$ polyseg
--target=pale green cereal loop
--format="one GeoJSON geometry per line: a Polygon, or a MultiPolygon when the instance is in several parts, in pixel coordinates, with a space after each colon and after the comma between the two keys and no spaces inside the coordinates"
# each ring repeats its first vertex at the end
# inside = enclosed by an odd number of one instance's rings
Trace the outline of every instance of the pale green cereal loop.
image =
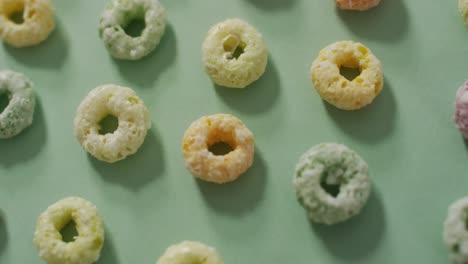
{"type": "Polygon", "coordinates": [[[47,208],[47,210],[40,215],[38,219],[34,236],[34,241],[40,257],[49,264],[90,264],[96,262],[99,258],[104,241],[104,228],[95,205],[79,197],[69,197],[55,203],[47,208]],[[71,220],[75,223],[77,234],[71,242],[64,242],[61,235],[60,230],[67,225],[71,220]]]}
{"type": "Polygon", "coordinates": [[[0,114],[0,138],[4,139],[6,138],[10,138],[18,134],[32,124],[35,105],[35,96],[33,90],[33,83],[25,76],[23,74],[11,71],[0,71],[0,95],[6,94],[8,96],[9,102],[5,109],[0,114]]]}
{"type": "Polygon", "coordinates": [[[232,88],[244,88],[258,79],[264,74],[268,59],[268,52],[262,36],[253,26],[239,19],[229,19],[213,26],[209,31],[202,47],[203,57],[203,62],[207,73],[215,84],[232,88]]]}
{"type": "Polygon", "coordinates": [[[166,13],[164,8],[158,0],[115,0],[106,7],[101,16],[99,26],[99,34],[109,52],[114,58],[128,60],[138,60],[152,52],[158,45],[164,33],[166,24],[166,13]],[[140,36],[132,37],[125,32],[125,28],[134,20],[143,20],[146,24],[140,36]]]}
{"type": "Polygon", "coordinates": [[[91,91],[81,103],[78,108],[74,122],[75,134],[82,147],[93,156],[99,160],[111,163],[124,159],[128,156],[134,154],[143,143],[148,130],[151,126],[148,110],[142,101],[132,89],[110,84],[97,87],[91,91]],[[99,121],[110,115],[115,116],[118,120],[118,127],[113,133],[100,134],[100,128],[99,121]]]}
{"type": "Polygon", "coordinates": [[[221,264],[223,263],[215,248],[210,247],[205,245],[199,242],[185,241],[182,243],[170,246],[165,252],[159,259],[155,264],[221,264]]]}
{"type": "Polygon", "coordinates": [[[346,220],[359,213],[367,201],[370,193],[371,185],[368,174],[368,166],[364,160],[356,153],[343,145],[332,143],[325,143],[314,146],[302,156],[297,166],[294,180],[294,184],[298,200],[308,213],[310,219],[314,222],[326,224],[335,224],[346,220]]]}
{"type": "Polygon", "coordinates": [[[445,243],[448,247],[450,260],[455,264],[464,264],[468,263],[468,197],[464,197],[456,201],[450,206],[448,210],[448,214],[444,224],[444,229],[443,236],[445,243]]]}

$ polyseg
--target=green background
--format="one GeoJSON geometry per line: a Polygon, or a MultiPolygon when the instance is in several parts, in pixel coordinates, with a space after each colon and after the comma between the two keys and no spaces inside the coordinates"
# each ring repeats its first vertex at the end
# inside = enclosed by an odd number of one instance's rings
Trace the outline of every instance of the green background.
{"type": "Polygon", "coordinates": [[[55,1],[57,28],[46,42],[34,48],[17,49],[0,44],[0,67],[25,73],[34,81],[39,103],[32,127],[13,139],[0,141],[0,263],[41,263],[32,241],[37,217],[47,206],[64,197],[75,195],[88,199],[97,205],[106,228],[106,240],[99,263],[154,263],[168,245],[185,240],[197,240],[216,247],[227,263],[449,263],[441,235],[448,205],[456,199],[468,194],[468,151],[452,120],[454,93],[467,77],[468,33],[457,10],[457,1],[383,0],[379,8],[363,13],[338,11],[332,1],[310,0],[162,0],[168,12],[168,28],[158,49],[147,58],[136,62],[116,61],[109,56],[97,34],[98,18],[107,1],[71,1],[55,1]],[[346,223],[331,227],[310,224],[304,211],[296,201],[292,181],[295,164],[302,153],[315,144],[330,141],[344,143],[368,160],[374,190],[367,205],[359,216],[346,223]],[[105,83],[113,83],[133,88],[150,109],[153,125],[139,153],[111,166],[95,160],[81,148],[73,134],[73,120],[77,106],[90,89],[105,83]],[[220,112],[233,114],[242,120],[256,135],[256,159],[252,168],[235,183],[220,186],[196,181],[184,167],[180,146],[183,133],[190,123],[201,116],[220,112]],[[309,67],[321,48],[338,40],[355,40],[366,44],[383,62],[385,77],[384,89],[372,105],[356,112],[340,111],[322,102],[309,80],[309,67]],[[210,26],[232,16],[245,19],[263,33],[270,53],[267,70],[263,78],[243,91],[215,87],[205,73],[201,61],[201,44],[210,26]]]}

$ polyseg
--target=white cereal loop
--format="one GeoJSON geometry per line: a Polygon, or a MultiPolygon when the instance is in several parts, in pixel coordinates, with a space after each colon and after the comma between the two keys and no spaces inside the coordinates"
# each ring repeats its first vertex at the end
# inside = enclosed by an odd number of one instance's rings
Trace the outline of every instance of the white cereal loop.
{"type": "Polygon", "coordinates": [[[462,16],[464,20],[465,25],[467,25],[468,27],[468,0],[459,0],[459,9],[460,13],[462,16]]]}
{"type": "Polygon", "coordinates": [[[199,242],[187,241],[174,245],[170,246],[165,252],[159,259],[155,264],[221,264],[223,263],[215,248],[210,247],[205,245],[199,242]]]}
{"type": "Polygon", "coordinates": [[[6,94],[8,96],[9,102],[5,109],[0,114],[0,138],[4,139],[6,138],[10,138],[18,134],[32,124],[35,105],[35,97],[33,89],[33,83],[25,76],[23,74],[11,71],[0,71],[0,95],[6,94]]]}
{"type": "Polygon", "coordinates": [[[158,0],[113,0],[105,9],[101,16],[99,26],[99,34],[109,52],[114,58],[128,60],[138,60],[152,52],[158,45],[164,33],[166,24],[166,11],[158,0]],[[125,32],[125,28],[134,20],[144,20],[145,26],[140,36],[130,36],[125,32]]]}
{"type": "Polygon", "coordinates": [[[55,28],[54,12],[52,2],[51,0],[2,0],[0,3],[0,37],[7,43],[16,47],[21,47],[32,46],[44,41],[55,28]],[[21,22],[13,21],[13,17],[17,14],[23,18],[21,22]]]}
{"type": "Polygon", "coordinates": [[[91,91],[81,103],[78,108],[74,122],[75,132],[77,138],[79,142],[85,150],[98,159],[104,161],[111,163],[121,160],[132,154],[134,154],[143,143],[148,130],[151,126],[148,110],[141,99],[135,93],[132,89],[109,84],[97,87],[91,91]],[[109,133],[102,135],[99,133],[100,127],[99,122],[108,115],[112,115],[118,118],[118,127],[113,133],[109,133]]]}
{"type": "Polygon", "coordinates": [[[366,203],[370,193],[371,186],[368,174],[368,165],[359,155],[344,145],[333,143],[323,143],[313,147],[303,155],[297,165],[294,180],[294,185],[298,200],[307,212],[311,221],[330,225],[342,222],[358,214],[366,203]]]}
{"type": "Polygon", "coordinates": [[[237,118],[231,115],[225,114],[217,114],[203,117],[192,123],[185,133],[182,144],[182,149],[186,167],[188,168],[193,175],[203,180],[216,183],[227,183],[235,180],[247,170],[252,165],[254,158],[254,138],[252,132],[237,118]],[[215,155],[209,151],[208,147],[213,145],[219,142],[224,142],[231,146],[233,150],[227,154],[219,156],[215,155]]]}
{"type": "Polygon", "coordinates": [[[453,264],[464,264],[468,263],[468,197],[464,197],[456,201],[450,206],[448,210],[448,214],[444,224],[444,230],[443,237],[449,251],[449,256],[453,264]]]}
{"type": "Polygon", "coordinates": [[[317,91],[323,99],[338,108],[345,110],[354,110],[359,109],[371,103],[377,95],[381,92],[383,85],[383,74],[381,62],[377,58],[367,47],[360,43],[349,41],[341,41],[330,45],[320,51],[318,58],[312,63],[311,72],[312,81],[317,91]],[[350,81],[340,74],[340,67],[358,68],[361,74],[351,81],[350,81]]]}
{"type": "Polygon", "coordinates": [[[207,73],[211,78],[213,82],[219,85],[232,88],[244,88],[260,78],[264,73],[266,68],[268,57],[268,53],[262,35],[251,25],[239,19],[229,19],[213,26],[209,31],[202,47],[203,57],[203,62],[207,73]]]}
{"type": "Polygon", "coordinates": [[[104,241],[104,228],[95,205],[79,197],[69,197],[55,203],[47,208],[47,210],[40,215],[38,219],[34,236],[34,242],[41,258],[49,264],[90,264],[96,262],[99,258],[104,241]],[[75,236],[73,241],[67,243],[63,241],[60,230],[67,225],[70,221],[74,221],[77,232],[77,236],[75,236]]]}

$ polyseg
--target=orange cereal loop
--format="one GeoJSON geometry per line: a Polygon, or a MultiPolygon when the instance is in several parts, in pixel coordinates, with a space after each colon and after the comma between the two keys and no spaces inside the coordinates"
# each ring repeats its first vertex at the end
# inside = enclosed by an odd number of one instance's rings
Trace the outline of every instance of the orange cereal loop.
{"type": "Polygon", "coordinates": [[[182,151],[186,166],[193,175],[203,180],[220,184],[230,182],[235,180],[246,171],[253,164],[254,156],[254,138],[252,132],[237,118],[231,115],[225,114],[215,114],[217,115],[206,116],[199,119],[192,123],[185,133],[182,144],[182,151]],[[232,151],[224,155],[216,155],[209,150],[209,147],[222,141],[232,147],[232,151]]]}
{"type": "Polygon", "coordinates": [[[339,8],[349,10],[353,10],[364,11],[372,8],[378,6],[381,0],[336,0],[336,4],[339,8]]]}

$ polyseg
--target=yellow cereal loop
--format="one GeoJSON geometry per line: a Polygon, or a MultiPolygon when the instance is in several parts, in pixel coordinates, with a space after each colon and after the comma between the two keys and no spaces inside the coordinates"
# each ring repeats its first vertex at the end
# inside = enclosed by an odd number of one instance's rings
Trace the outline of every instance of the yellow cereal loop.
{"type": "Polygon", "coordinates": [[[260,78],[264,73],[266,68],[268,57],[268,53],[262,35],[251,25],[239,19],[229,19],[213,26],[209,31],[202,47],[203,57],[203,62],[207,73],[215,84],[222,86],[233,88],[244,88],[260,78]]]}
{"type": "Polygon", "coordinates": [[[90,264],[96,262],[99,258],[104,241],[104,228],[95,205],[79,197],[69,197],[55,203],[47,208],[47,210],[40,215],[38,219],[34,236],[34,241],[40,257],[49,264],[90,264]],[[74,221],[78,235],[74,237],[73,241],[67,243],[62,240],[62,236],[60,230],[67,225],[70,221],[74,221]]]}
{"type": "Polygon", "coordinates": [[[54,13],[52,2],[51,0],[0,0],[0,37],[7,43],[15,47],[21,47],[32,46],[44,41],[55,28],[54,13]]]}
{"type": "Polygon", "coordinates": [[[467,25],[468,27],[468,0],[459,0],[459,8],[460,12],[463,17],[465,25],[467,25]]]}
{"type": "Polygon", "coordinates": [[[128,156],[134,154],[144,142],[147,132],[151,125],[148,111],[142,100],[138,97],[132,89],[110,84],[97,87],[91,91],[81,103],[78,108],[74,122],[75,134],[79,142],[85,150],[99,160],[111,163],[124,159],[128,156]],[[110,115],[118,118],[118,128],[112,133],[100,134],[101,127],[98,122],[110,115]]]}
{"type": "Polygon", "coordinates": [[[312,81],[316,89],[322,98],[338,108],[345,110],[354,110],[359,109],[371,103],[382,89],[383,83],[383,74],[381,62],[377,58],[367,47],[360,43],[349,41],[341,41],[330,45],[320,51],[318,58],[312,63],[311,72],[312,81]],[[351,68],[358,68],[361,74],[351,81],[340,74],[340,66],[351,68]]]}
{"type": "Polygon", "coordinates": [[[210,247],[205,245],[199,242],[185,241],[182,243],[170,246],[165,252],[159,259],[155,264],[221,264],[223,263],[215,248],[210,247]]]}
{"type": "Polygon", "coordinates": [[[254,158],[254,138],[252,132],[237,118],[231,115],[225,114],[217,114],[203,117],[192,123],[185,133],[182,144],[183,155],[186,166],[193,175],[203,180],[216,183],[227,183],[235,180],[242,174],[252,165],[254,158]],[[209,151],[209,147],[220,142],[224,142],[231,146],[233,150],[227,154],[223,155],[216,155],[209,151]]]}

